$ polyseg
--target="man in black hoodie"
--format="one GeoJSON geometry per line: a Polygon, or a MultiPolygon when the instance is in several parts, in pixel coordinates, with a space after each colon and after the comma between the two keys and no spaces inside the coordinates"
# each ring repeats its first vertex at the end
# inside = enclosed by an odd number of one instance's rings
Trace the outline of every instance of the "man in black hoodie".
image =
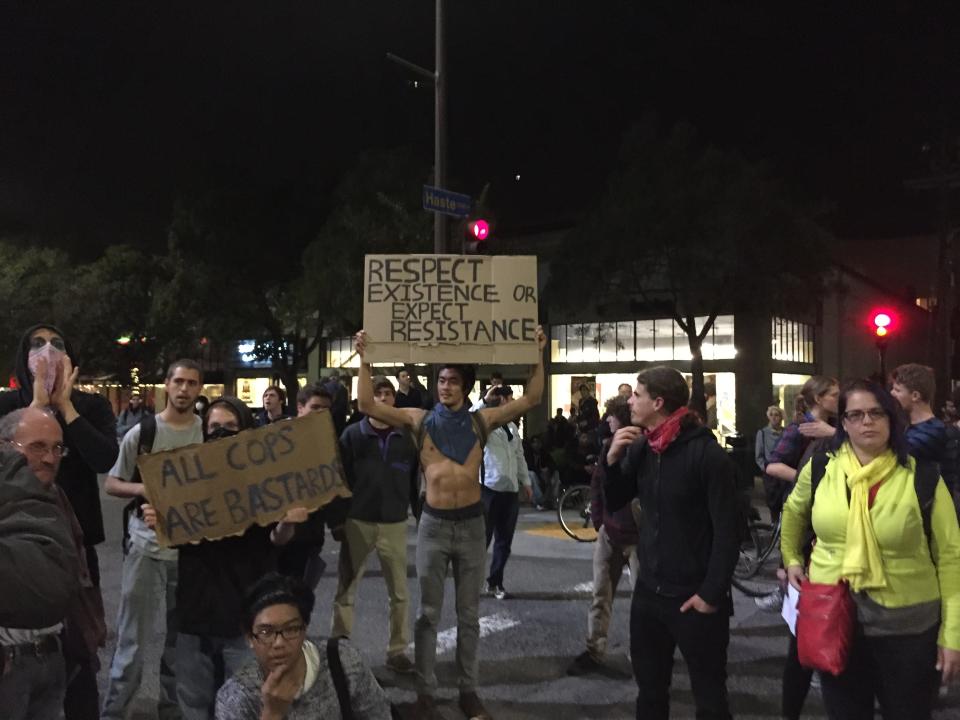
{"type": "Polygon", "coordinates": [[[688,668],[698,718],[730,719],[726,682],[726,659],[732,603],[729,582],[738,556],[735,469],[709,429],[701,427],[687,408],[690,393],[683,377],[676,369],[660,366],[640,372],[630,403],[632,425],[617,430],[604,460],[607,477],[604,488],[608,506],[614,511],[637,497],[642,509],[637,550],[641,569],[633,593],[630,626],[631,657],[638,690],[636,717],[648,720],[664,720],[669,717],[669,695],[675,646],[679,646],[688,668]]]}

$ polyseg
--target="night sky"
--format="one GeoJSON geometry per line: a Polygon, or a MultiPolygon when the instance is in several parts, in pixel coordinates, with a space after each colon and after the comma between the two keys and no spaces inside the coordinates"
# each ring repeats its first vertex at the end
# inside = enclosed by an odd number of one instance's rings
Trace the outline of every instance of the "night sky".
{"type": "MultiPolygon", "coordinates": [[[[601,194],[624,131],[646,113],[655,112],[665,123],[688,119],[709,142],[766,162],[808,202],[824,210],[823,221],[842,237],[887,236],[931,230],[936,220],[931,197],[903,189],[905,179],[926,174],[922,145],[960,133],[960,14],[947,3],[891,2],[858,14],[841,2],[656,2],[459,0],[449,2],[450,189],[476,194],[487,181],[503,227],[577,220],[601,194]]],[[[432,90],[384,58],[388,51],[433,68],[433,0],[365,0],[361,2],[239,2],[5,3],[0,8],[0,233],[81,247],[88,254],[111,242],[162,243],[176,197],[211,188],[249,188],[326,196],[363,150],[412,145],[427,163],[432,159],[432,90]]]]}

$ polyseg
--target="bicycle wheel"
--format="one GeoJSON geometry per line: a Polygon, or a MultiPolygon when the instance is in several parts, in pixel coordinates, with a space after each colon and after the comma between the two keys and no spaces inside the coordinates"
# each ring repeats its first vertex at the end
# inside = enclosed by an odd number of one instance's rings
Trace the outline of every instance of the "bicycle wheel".
{"type": "Polygon", "coordinates": [[[747,596],[756,598],[765,597],[780,587],[780,583],[774,574],[767,573],[763,573],[748,579],[740,579],[735,576],[731,578],[731,582],[734,588],[747,596]]]}
{"type": "Polygon", "coordinates": [[[771,544],[774,540],[773,529],[768,523],[758,522],[751,522],[748,528],[748,534],[741,544],[737,564],[734,570],[734,577],[741,579],[749,579],[758,573],[771,552],[771,544]]]}
{"type": "Polygon", "coordinates": [[[559,523],[566,534],[577,541],[584,542],[592,542],[597,540],[597,533],[592,524],[590,513],[590,487],[585,485],[575,485],[564,491],[558,503],[557,511],[559,523]]]}

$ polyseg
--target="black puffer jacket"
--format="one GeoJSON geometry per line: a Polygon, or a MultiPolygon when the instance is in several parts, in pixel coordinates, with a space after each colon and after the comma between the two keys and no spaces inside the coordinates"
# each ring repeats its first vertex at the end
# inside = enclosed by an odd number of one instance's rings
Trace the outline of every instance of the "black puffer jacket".
{"type": "Polygon", "coordinates": [[[55,490],[44,488],[27,466],[25,458],[19,453],[0,449],[0,627],[43,628],[62,621],[78,589],[78,559],[69,522],[58,507],[55,490]]]}
{"type": "MultiPolygon", "coordinates": [[[[116,435],[116,420],[109,402],[100,395],[74,390],[71,399],[79,417],[68,425],[57,415],[63,432],[64,442],[70,453],[62,460],[56,481],[66,494],[80,524],[86,545],[93,546],[105,541],[97,473],[107,473],[113,466],[119,453],[116,435]]],[[[38,324],[27,329],[21,339],[15,360],[15,369],[19,390],[0,393],[0,416],[30,405],[33,398],[33,379],[28,367],[29,344],[31,335],[40,328],[47,328],[64,338],[67,353],[76,368],[79,363],[70,343],[59,329],[49,324],[38,324]]]]}
{"type": "Polygon", "coordinates": [[[738,557],[737,526],[737,494],[734,465],[710,431],[698,426],[687,426],[661,455],[654,453],[643,439],[635,442],[620,463],[606,467],[605,493],[609,510],[616,510],[637,497],[642,509],[638,549],[640,565],[639,581],[647,588],[659,594],[686,599],[697,593],[708,604],[718,606],[727,604],[731,577],[738,557]]]}

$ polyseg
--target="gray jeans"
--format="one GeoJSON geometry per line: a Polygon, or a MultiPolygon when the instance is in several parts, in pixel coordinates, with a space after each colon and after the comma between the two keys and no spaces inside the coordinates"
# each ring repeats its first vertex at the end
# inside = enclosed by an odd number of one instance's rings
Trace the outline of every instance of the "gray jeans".
{"type": "Polygon", "coordinates": [[[160,668],[160,695],[158,705],[158,717],[162,720],[176,719],[181,717],[176,698],[175,675],[175,646],[177,635],[176,590],[178,569],[176,560],[160,560],[146,553],[133,541],[123,562],[120,601],[117,625],[117,643],[109,674],[109,682],[100,720],[123,720],[142,681],[145,647],[153,641],[155,618],[163,606],[166,614],[166,633],[160,668]]]}
{"type": "Polygon", "coordinates": [[[435,673],[437,629],[443,602],[445,580],[448,566],[452,564],[457,614],[457,640],[456,659],[460,692],[475,691],[478,677],[479,607],[480,587],[485,575],[486,542],[484,518],[482,514],[463,520],[452,520],[435,517],[426,510],[421,514],[416,555],[416,563],[420,588],[420,606],[415,626],[415,659],[418,693],[432,696],[438,687],[435,673]]]}
{"type": "Polygon", "coordinates": [[[66,685],[64,657],[60,651],[39,658],[28,654],[16,657],[0,679],[0,716],[7,720],[56,720],[64,718],[63,705],[66,685]]]}
{"type": "Polygon", "coordinates": [[[208,720],[214,716],[214,708],[217,692],[224,682],[231,677],[245,664],[255,656],[244,637],[222,638],[179,633],[177,640],[176,651],[177,675],[177,694],[184,720],[208,720]]]}

